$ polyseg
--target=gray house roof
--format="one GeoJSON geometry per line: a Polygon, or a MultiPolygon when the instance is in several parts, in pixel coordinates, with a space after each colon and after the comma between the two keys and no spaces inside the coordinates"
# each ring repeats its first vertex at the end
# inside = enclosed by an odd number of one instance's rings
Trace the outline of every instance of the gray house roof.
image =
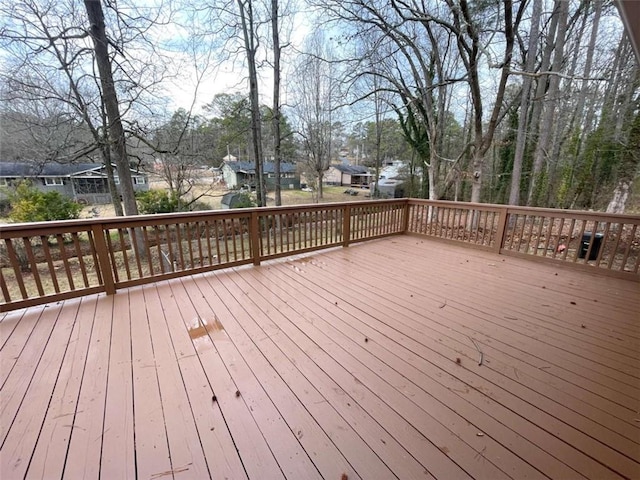
{"type": "MultiPolygon", "coordinates": [[[[42,165],[38,165],[33,163],[17,162],[0,162],[0,177],[11,178],[50,177],[65,177],[74,176],[83,173],[92,171],[102,175],[103,165],[98,163],[89,163],[67,164],[50,163],[42,165]]],[[[139,175],[142,173],[134,169],[130,169],[133,174],[139,175]]]]}
{"type": "Polygon", "coordinates": [[[76,164],[65,164],[51,163],[40,165],[31,163],[7,162],[0,162],[0,177],[20,178],[33,177],[60,177],[72,175],[94,169],[98,170],[102,168],[101,164],[90,163],[76,164]]]}
{"type": "Polygon", "coordinates": [[[369,174],[367,167],[359,165],[350,165],[341,164],[337,165],[331,165],[343,173],[351,175],[365,175],[369,174]]]}
{"type": "MultiPolygon", "coordinates": [[[[253,162],[233,161],[229,161],[224,164],[229,167],[232,171],[236,172],[247,173],[255,173],[255,165],[253,162]]],[[[286,163],[282,162],[280,167],[281,173],[296,173],[296,164],[286,163]]],[[[275,163],[273,162],[263,162],[263,173],[274,173],[275,163]]]]}

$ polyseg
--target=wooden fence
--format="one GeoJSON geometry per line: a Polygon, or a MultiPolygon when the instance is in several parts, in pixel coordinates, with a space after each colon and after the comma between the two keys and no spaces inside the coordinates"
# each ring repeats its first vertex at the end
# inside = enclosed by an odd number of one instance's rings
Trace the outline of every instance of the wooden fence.
{"type": "Polygon", "coordinates": [[[259,265],[264,260],[404,233],[428,237],[541,261],[560,262],[574,267],[637,280],[640,258],[640,217],[560,210],[407,199],[200,212],[28,224],[0,225],[0,285],[4,300],[0,305],[0,312],[100,292],[111,294],[121,288],[245,264],[259,265]]]}

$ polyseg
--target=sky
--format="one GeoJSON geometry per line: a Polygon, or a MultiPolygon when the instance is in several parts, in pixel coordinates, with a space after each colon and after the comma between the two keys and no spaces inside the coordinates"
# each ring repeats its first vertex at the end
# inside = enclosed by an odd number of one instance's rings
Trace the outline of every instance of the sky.
{"type": "MultiPolygon", "coordinates": [[[[182,108],[188,111],[193,106],[193,112],[197,114],[203,113],[202,107],[211,102],[216,94],[224,93],[249,92],[248,74],[245,62],[241,59],[235,61],[229,60],[210,68],[205,77],[199,82],[197,80],[198,74],[191,60],[191,66],[183,68],[181,78],[169,83],[166,87],[167,94],[171,99],[171,106],[175,109],[182,108]]],[[[292,16],[289,27],[290,33],[283,32],[281,42],[290,44],[283,50],[281,81],[281,102],[286,104],[287,94],[287,75],[291,68],[291,61],[296,50],[301,50],[306,36],[311,30],[312,21],[310,16],[304,12],[300,12],[292,16]]],[[[259,92],[262,103],[271,105],[273,97],[273,71],[270,64],[263,64],[258,72],[259,80],[259,92]]]]}

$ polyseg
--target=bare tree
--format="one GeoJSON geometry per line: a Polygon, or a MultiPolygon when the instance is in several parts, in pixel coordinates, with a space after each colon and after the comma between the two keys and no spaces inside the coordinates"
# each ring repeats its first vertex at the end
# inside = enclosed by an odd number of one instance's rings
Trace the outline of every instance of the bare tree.
{"type": "Polygon", "coordinates": [[[281,115],[280,95],[281,59],[281,53],[279,19],[279,4],[278,0],[271,0],[271,12],[273,60],[273,98],[272,119],[273,131],[274,153],[275,194],[275,205],[279,207],[282,203],[281,194],[281,184],[280,180],[281,172],[281,133],[280,129],[281,115]]]}
{"type": "Polygon", "coordinates": [[[503,36],[502,43],[504,45],[499,62],[492,66],[500,72],[497,90],[493,102],[493,106],[486,126],[484,116],[485,96],[482,91],[482,80],[480,72],[482,65],[481,59],[486,53],[486,46],[483,42],[482,20],[472,15],[473,10],[466,0],[460,0],[459,5],[452,0],[446,0],[451,12],[453,21],[449,28],[456,36],[458,51],[465,67],[473,111],[472,124],[473,137],[472,168],[472,185],[471,202],[477,202],[481,201],[482,172],[485,156],[491,147],[496,128],[505,110],[503,101],[507,82],[510,72],[510,66],[516,29],[521,17],[520,11],[514,18],[512,0],[506,0],[502,2],[504,17],[498,29],[503,36]]]}
{"type": "Polygon", "coordinates": [[[315,31],[306,41],[306,54],[299,57],[296,72],[296,83],[293,89],[295,100],[293,108],[297,117],[298,131],[304,146],[305,160],[317,183],[318,198],[323,199],[323,183],[324,173],[330,166],[334,128],[334,111],[336,107],[336,96],[338,92],[338,83],[336,79],[330,46],[321,31],[315,31]]]}
{"type": "Polygon", "coordinates": [[[256,189],[258,201],[258,206],[266,206],[266,187],[264,177],[260,106],[258,75],[257,74],[257,52],[259,45],[259,39],[257,31],[257,20],[254,15],[254,5],[252,0],[237,0],[238,10],[241,22],[241,28],[245,53],[247,62],[249,82],[249,93],[251,109],[251,125],[253,152],[255,159],[255,168],[257,180],[256,185],[256,189]]]}
{"type": "Polygon", "coordinates": [[[343,3],[334,7],[338,17],[351,23],[356,30],[359,49],[356,55],[359,60],[355,62],[353,79],[359,83],[363,77],[369,80],[369,91],[359,91],[359,99],[382,98],[396,111],[408,142],[412,145],[425,172],[423,194],[437,200],[445,189],[441,180],[441,160],[446,118],[447,99],[451,93],[451,85],[456,82],[455,75],[456,63],[448,45],[453,40],[449,33],[427,19],[415,3],[393,2],[389,7],[357,0],[343,3]],[[417,39],[426,36],[430,42],[422,42],[417,39]]]}
{"type": "MultiPolygon", "coordinates": [[[[86,8],[92,9],[91,2],[82,9],[78,0],[55,2],[44,0],[21,0],[2,4],[3,18],[0,38],[13,68],[2,72],[14,105],[16,98],[23,97],[23,104],[57,106],[69,109],[69,117],[78,131],[86,132],[84,144],[72,151],[63,144],[39,160],[68,162],[88,158],[95,162],[100,154],[105,167],[116,213],[122,210],[111,165],[126,153],[122,163],[127,170],[133,158],[123,143],[132,129],[144,134],[143,121],[159,102],[158,84],[169,77],[166,60],[150,39],[152,29],[160,27],[163,22],[151,7],[143,11],[133,5],[107,4],[111,32],[106,31],[104,12],[99,2],[92,5],[98,8],[104,29],[101,33],[95,23],[91,33],[87,28],[86,8]],[[115,127],[109,116],[114,116],[113,105],[107,107],[106,98],[112,98],[115,93],[122,136],[117,142],[113,137],[115,127]],[[94,61],[98,50],[110,63],[111,81],[102,81],[104,62],[94,61]],[[86,41],[94,34],[104,36],[101,40],[94,36],[93,47],[86,41]],[[124,55],[129,47],[135,54],[124,55]],[[103,89],[109,84],[110,94],[103,89]]],[[[122,190],[130,212],[136,212],[130,177],[121,178],[122,190]]]]}
{"type": "Polygon", "coordinates": [[[177,201],[179,209],[184,210],[190,209],[199,200],[212,194],[210,181],[208,187],[203,180],[203,166],[207,165],[210,153],[209,146],[203,131],[206,124],[205,119],[199,116],[193,116],[184,109],[179,109],[172,115],[170,120],[156,129],[153,135],[153,143],[149,145],[154,153],[154,171],[166,182],[172,199],[177,201]],[[202,188],[196,189],[197,185],[202,188]]]}
{"type": "MultiPolygon", "coordinates": [[[[532,205],[537,195],[537,189],[541,179],[540,177],[545,160],[549,151],[552,128],[550,128],[554,118],[558,101],[560,81],[560,76],[551,74],[545,74],[549,77],[548,82],[549,86],[545,95],[545,101],[541,118],[539,134],[534,155],[534,159],[530,185],[527,200],[527,205],[532,205]]],[[[560,72],[564,61],[564,46],[566,37],[569,3],[561,0],[556,0],[556,4],[558,9],[558,25],[555,37],[554,46],[554,59],[551,68],[551,72],[560,72]]]]}
{"type": "MultiPolygon", "coordinates": [[[[6,11],[8,26],[2,31],[2,37],[10,48],[15,64],[3,73],[5,83],[4,98],[12,104],[24,106],[28,110],[37,110],[38,106],[57,109],[56,105],[70,107],[72,112],[68,120],[82,122],[91,134],[73,148],[65,147],[65,141],[58,136],[58,140],[49,146],[50,151],[30,160],[37,161],[74,162],[97,151],[101,154],[116,215],[123,215],[122,207],[116,186],[112,167],[110,146],[105,134],[105,113],[102,98],[89,90],[94,82],[91,77],[76,73],[80,63],[91,51],[81,42],[88,35],[73,15],[69,16],[67,10],[56,10],[42,6],[36,1],[26,0],[6,11]]],[[[40,112],[32,116],[31,124],[42,124],[49,120],[40,112]]],[[[60,125],[50,125],[46,126],[53,134],[58,134],[60,125]]],[[[35,142],[40,140],[32,137],[35,142]]]]}
{"type": "Polygon", "coordinates": [[[119,175],[125,214],[135,216],[138,212],[131,175],[131,171],[127,154],[125,134],[120,113],[120,108],[115,87],[108,48],[109,42],[106,35],[103,10],[100,0],[84,0],[86,11],[90,26],[89,31],[94,45],[95,59],[99,73],[103,95],[103,101],[107,115],[110,140],[113,144],[114,159],[119,175]]]}
{"type": "MultiPolygon", "coordinates": [[[[531,90],[533,77],[529,75],[524,75],[522,81],[522,86],[520,100],[518,119],[518,127],[511,182],[511,186],[509,198],[509,204],[514,205],[518,205],[520,201],[520,186],[522,179],[522,167],[526,144],[529,109],[531,98],[531,90]]],[[[542,0],[533,0],[533,11],[530,20],[530,27],[528,44],[525,56],[524,72],[534,72],[535,64],[537,58],[539,39],[539,31],[542,9],[542,0]]]]}
{"type": "MultiPolygon", "coordinates": [[[[376,30],[380,37],[392,43],[393,47],[388,63],[396,70],[384,77],[403,100],[399,108],[407,110],[404,117],[413,131],[417,128],[423,129],[428,145],[424,145],[418,135],[413,143],[420,148],[429,172],[429,196],[438,198],[440,191],[440,168],[442,160],[443,130],[446,124],[448,96],[454,87],[459,92],[464,84],[471,101],[472,115],[471,131],[472,201],[480,201],[484,156],[491,146],[496,127],[505,114],[504,95],[509,75],[516,27],[521,18],[525,1],[514,16],[512,0],[505,0],[496,5],[486,3],[470,5],[467,0],[439,2],[410,0],[406,1],[393,0],[389,2],[356,0],[328,2],[336,18],[367,31],[376,30]],[[488,96],[483,88],[481,72],[488,68],[497,70],[499,78],[494,97],[488,96]],[[488,102],[493,103],[489,116],[485,119],[485,107],[488,102]],[[498,55],[493,53],[493,44],[502,46],[498,55]],[[498,35],[500,41],[492,43],[498,35]],[[456,67],[459,60],[462,68],[456,67]]],[[[467,154],[468,146],[463,146],[456,158],[450,159],[451,167],[442,183],[447,184],[457,172],[456,164],[467,154]]]]}

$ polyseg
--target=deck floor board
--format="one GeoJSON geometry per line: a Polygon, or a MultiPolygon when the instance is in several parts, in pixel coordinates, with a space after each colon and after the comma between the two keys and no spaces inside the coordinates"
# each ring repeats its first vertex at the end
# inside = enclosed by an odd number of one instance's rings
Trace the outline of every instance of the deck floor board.
{"type": "MultiPolygon", "coordinates": [[[[298,315],[315,328],[316,332],[309,332],[312,337],[319,332],[326,332],[336,343],[323,348],[351,371],[357,370],[366,373],[356,379],[363,384],[366,379],[373,385],[372,389],[391,399],[385,402],[389,405],[398,404],[406,419],[421,431],[431,431],[430,440],[443,452],[457,452],[449,456],[463,460],[467,454],[466,462],[471,460],[475,465],[476,456],[483,453],[482,449],[492,452],[497,459],[508,453],[500,448],[497,443],[485,444],[476,449],[471,443],[475,444],[477,429],[428,393],[428,388],[421,388],[408,382],[406,370],[412,366],[407,363],[393,369],[393,357],[387,349],[378,357],[369,351],[376,345],[365,334],[355,329],[348,329],[348,323],[344,324],[345,331],[339,328],[340,317],[331,311],[331,304],[320,305],[316,308],[305,305],[296,299],[310,297],[303,295],[289,297],[287,303],[295,308],[298,315]],[[386,379],[385,386],[380,383],[381,379],[386,379]],[[406,398],[397,398],[400,393],[406,398]],[[322,316],[314,313],[323,311],[322,316]],[[463,437],[468,443],[462,441],[463,437]]],[[[278,287],[278,283],[271,281],[272,272],[267,276],[256,275],[251,284],[261,281],[265,287],[284,295],[286,291],[278,287]]],[[[503,478],[502,472],[492,468],[491,462],[487,462],[482,477],[503,478]]],[[[520,473],[527,468],[519,461],[517,465],[520,473]]]]}
{"type": "Polygon", "coordinates": [[[157,285],[159,301],[158,305],[162,306],[164,321],[171,340],[190,405],[194,423],[210,474],[224,478],[246,478],[246,472],[226,422],[218,401],[213,401],[213,388],[210,383],[198,353],[209,348],[208,344],[200,340],[192,341],[185,325],[185,318],[192,318],[192,305],[183,302],[184,295],[174,294],[174,289],[165,283],[157,285]]]}
{"type": "Polygon", "coordinates": [[[48,410],[28,468],[29,476],[35,478],[45,478],[49,476],[59,479],[64,469],[66,455],[72,430],[81,383],[84,375],[85,364],[93,328],[96,308],[98,297],[94,296],[82,299],[78,312],[71,339],[64,358],[58,381],[56,383],[48,410]]]}
{"type": "Polygon", "coordinates": [[[102,439],[101,476],[108,478],[130,479],[135,477],[134,416],[131,347],[131,324],[129,292],[122,292],[126,294],[114,298],[112,337],[109,358],[110,362],[105,403],[104,424],[104,434],[102,439]]]}
{"type": "MultiPolygon", "coordinates": [[[[284,478],[282,471],[251,410],[242,397],[242,393],[236,397],[236,392],[240,391],[240,386],[231,374],[211,335],[198,333],[193,339],[197,354],[207,375],[211,390],[211,396],[215,395],[215,406],[220,409],[242,460],[247,476],[255,478],[284,478]]],[[[204,328],[200,321],[201,313],[186,288],[172,288],[172,293],[181,313],[183,326],[187,332],[193,332],[204,328]]],[[[203,310],[202,317],[206,318],[203,310]]],[[[192,284],[193,289],[198,288],[192,284]]]]}
{"type": "Polygon", "coordinates": [[[447,479],[640,478],[640,284],[409,236],[397,236],[314,253],[121,290],[115,296],[95,295],[9,313],[0,317],[0,478],[20,478],[286,478],[367,479],[410,478],[447,479]]]}
{"type": "MultiPolygon", "coordinates": [[[[81,384],[72,421],[68,423],[71,430],[62,478],[79,478],[90,479],[99,478],[104,428],[104,420],[110,353],[111,336],[113,319],[113,309],[115,298],[99,295],[94,315],[91,336],[85,362],[81,384]]],[[[91,321],[85,318],[78,318],[78,321],[91,321]]]]}
{"type": "MultiPolygon", "coordinates": [[[[635,462],[629,462],[627,458],[610,449],[606,443],[592,442],[589,436],[580,434],[549,416],[546,412],[527,403],[525,394],[519,397],[526,402],[514,402],[506,397],[502,400],[515,409],[520,408],[522,418],[533,418],[537,417],[548,420],[551,425],[560,432],[560,440],[576,445],[580,449],[589,451],[599,459],[607,456],[609,461],[625,467],[627,472],[634,472],[635,462]]],[[[387,317],[393,318],[394,313],[400,317],[413,317],[415,334],[420,335],[420,315],[416,312],[402,306],[411,299],[405,299],[402,303],[393,299],[402,298],[403,292],[389,287],[384,293],[376,292],[378,298],[375,304],[376,308],[387,317]],[[388,298],[379,298],[387,294],[388,298]]],[[[354,290],[353,284],[368,283],[366,272],[363,277],[345,282],[341,276],[338,280],[334,280],[332,287],[326,287],[341,300],[348,298],[362,298],[368,295],[373,302],[371,289],[364,286],[354,290]]],[[[322,271],[318,285],[322,285],[334,278],[333,272],[329,273],[330,267],[312,261],[297,265],[289,271],[304,270],[305,276],[310,276],[312,272],[322,271]]],[[[600,477],[605,477],[608,472],[599,465],[597,461],[586,458],[580,459],[577,454],[572,466],[583,472],[595,472],[600,477]]],[[[564,444],[552,436],[540,443],[548,443],[550,453],[557,449],[566,448],[564,444]]],[[[488,336],[480,344],[489,344],[494,340],[500,337],[500,331],[497,327],[488,332],[488,336]]],[[[476,334],[470,328],[466,337],[471,340],[476,334]]],[[[469,310],[465,318],[472,319],[474,314],[474,310],[469,310]]],[[[473,355],[474,348],[469,341],[469,349],[473,355]]],[[[535,343],[535,338],[529,338],[528,344],[535,343]]],[[[627,401],[632,402],[636,401],[633,397],[629,397],[627,401]]],[[[442,314],[449,310],[449,305],[447,305],[442,314]]],[[[338,268],[342,263],[338,262],[334,267],[338,268]]],[[[482,322],[482,329],[486,326],[487,322],[482,322]]],[[[637,393],[637,389],[633,389],[631,395],[637,393]]],[[[459,304],[463,305],[465,300],[461,299],[459,304]]],[[[452,323],[457,320],[451,317],[452,323]]],[[[464,324],[459,328],[467,328],[464,324]]],[[[492,360],[488,356],[487,363],[492,360]]],[[[446,334],[446,329],[440,333],[446,334]]],[[[619,392],[616,397],[621,398],[619,392]]]]}
{"type": "Polygon", "coordinates": [[[282,411],[287,416],[289,425],[307,425],[304,429],[300,427],[299,433],[301,442],[316,460],[319,469],[326,478],[339,477],[343,472],[349,477],[357,478],[356,470],[364,478],[391,478],[394,474],[382,461],[346,423],[337,410],[329,404],[318,390],[319,386],[297,370],[298,362],[287,357],[280,348],[283,344],[263,331],[260,324],[244,313],[255,311],[251,306],[241,306],[216,276],[205,279],[198,279],[202,293],[210,298],[218,297],[220,301],[226,301],[231,315],[225,324],[235,339],[243,345],[242,349],[251,359],[252,364],[257,364],[271,373],[273,381],[278,384],[273,395],[288,396],[287,400],[294,403],[282,411]],[[302,402],[304,409],[298,407],[296,402],[302,402]],[[322,418],[322,423],[316,422],[316,418],[322,418]],[[316,439],[309,445],[309,438],[316,439]],[[251,349],[251,342],[256,348],[251,349]]]}
{"type": "Polygon", "coordinates": [[[5,372],[4,348],[2,360],[3,379],[1,392],[0,413],[0,446],[4,446],[8,434],[21,407],[24,403],[26,394],[32,382],[48,344],[58,317],[63,308],[62,304],[51,308],[39,309],[34,313],[37,320],[24,322],[25,324],[36,323],[28,332],[18,332],[22,334],[14,343],[12,337],[7,340],[7,368],[5,372]]]}
{"type": "MultiPolygon", "coordinates": [[[[309,477],[309,471],[313,471],[309,462],[313,463],[318,471],[318,475],[333,477],[349,470],[349,466],[340,451],[331,442],[330,438],[320,429],[306,409],[299,409],[299,401],[293,392],[293,386],[286,383],[280,376],[275,368],[261,353],[255,341],[245,332],[237,321],[232,310],[236,304],[232,301],[228,306],[228,312],[224,319],[216,317],[216,313],[223,302],[218,293],[219,289],[213,289],[203,277],[195,280],[198,287],[196,294],[200,293],[206,299],[210,309],[208,313],[223,321],[224,331],[243,361],[235,363],[243,369],[238,374],[262,384],[262,391],[258,391],[250,395],[243,390],[242,395],[254,411],[260,410],[262,405],[269,403],[273,405],[272,414],[280,416],[290,432],[271,432],[277,438],[283,438],[290,443],[299,441],[299,445],[292,450],[300,460],[292,462],[296,465],[287,467],[287,471],[300,466],[306,466],[305,470],[299,473],[309,477]]],[[[355,472],[351,472],[355,479],[355,472]]],[[[290,456],[291,450],[286,453],[290,456]]]]}

